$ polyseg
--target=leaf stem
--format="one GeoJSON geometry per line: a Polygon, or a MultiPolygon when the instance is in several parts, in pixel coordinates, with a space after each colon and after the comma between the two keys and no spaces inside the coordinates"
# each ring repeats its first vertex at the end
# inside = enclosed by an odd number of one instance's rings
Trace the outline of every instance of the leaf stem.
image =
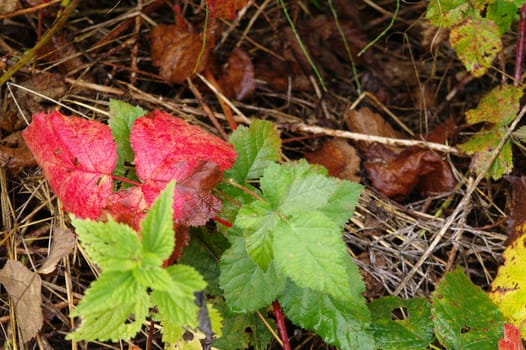
{"type": "Polygon", "coordinates": [[[229,222],[216,216],[212,219],[215,221],[229,228],[233,226],[234,225],[229,222]]]}
{"type": "Polygon", "coordinates": [[[136,186],[140,186],[143,184],[139,182],[138,182],[122,177],[114,175],[111,175],[112,179],[119,181],[136,186]]]}
{"type": "Polygon", "coordinates": [[[286,328],[284,316],[280,305],[278,301],[276,299],[272,304],[274,313],[276,320],[277,328],[283,343],[283,349],[286,350],[291,350],[291,347],[286,328]]]}

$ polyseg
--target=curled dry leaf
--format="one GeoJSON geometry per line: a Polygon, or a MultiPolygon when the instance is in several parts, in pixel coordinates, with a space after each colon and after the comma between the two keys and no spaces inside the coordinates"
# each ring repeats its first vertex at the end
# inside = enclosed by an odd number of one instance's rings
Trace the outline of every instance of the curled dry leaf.
{"type": "Polygon", "coordinates": [[[235,98],[238,100],[242,100],[249,97],[254,93],[256,84],[254,73],[254,67],[250,58],[244,50],[240,48],[234,48],[230,56],[226,65],[222,69],[222,74],[219,79],[218,82],[224,95],[229,98],[235,98]]]}
{"type": "Polygon", "coordinates": [[[187,29],[181,28],[176,25],[159,25],[151,29],[150,35],[152,64],[160,69],[160,76],[169,83],[182,83],[189,77],[196,73],[202,72],[206,67],[209,57],[209,51],[215,44],[214,36],[210,34],[214,31],[210,28],[206,35],[194,33],[187,29]]]}
{"type": "Polygon", "coordinates": [[[364,167],[373,186],[383,194],[391,198],[398,200],[404,200],[414,189],[424,196],[435,195],[439,193],[450,191],[454,187],[455,182],[448,164],[444,161],[440,155],[429,150],[419,149],[409,149],[400,153],[391,159],[369,160],[364,163],[364,167]]]}
{"type": "Polygon", "coordinates": [[[15,306],[15,315],[17,324],[21,334],[22,341],[25,343],[32,339],[42,327],[43,319],[41,304],[41,279],[39,275],[31,271],[19,262],[15,260],[8,260],[0,272],[0,282],[6,289],[15,306]]]}
{"type": "MultiPolygon", "coordinates": [[[[449,165],[439,154],[432,151],[420,148],[412,148],[403,150],[381,144],[360,142],[358,145],[365,158],[363,165],[372,184],[380,193],[397,200],[403,200],[415,190],[421,195],[426,196],[451,191],[456,183],[449,165]]],[[[395,130],[378,114],[365,107],[357,111],[350,110],[344,117],[349,129],[354,132],[371,135],[395,138],[400,138],[404,135],[395,130]]],[[[439,141],[449,136],[448,128],[453,128],[450,123],[438,128],[436,132],[428,137],[434,140],[439,141]]]]}
{"type": "Polygon", "coordinates": [[[22,132],[15,132],[0,141],[0,168],[4,168],[9,169],[12,173],[16,175],[25,168],[36,165],[36,162],[30,150],[22,137],[22,132]]]}
{"type": "Polygon", "coordinates": [[[73,250],[76,244],[76,237],[71,230],[64,228],[60,226],[55,226],[53,229],[53,237],[49,255],[47,259],[44,263],[39,269],[38,272],[42,274],[47,274],[53,272],[56,268],[57,265],[63,257],[65,257],[70,254],[73,250]]]}
{"type": "Polygon", "coordinates": [[[329,175],[348,180],[358,182],[360,181],[359,173],[361,160],[355,148],[350,145],[345,139],[328,139],[323,143],[322,147],[315,151],[305,154],[305,158],[311,163],[321,165],[328,169],[329,175]]]}

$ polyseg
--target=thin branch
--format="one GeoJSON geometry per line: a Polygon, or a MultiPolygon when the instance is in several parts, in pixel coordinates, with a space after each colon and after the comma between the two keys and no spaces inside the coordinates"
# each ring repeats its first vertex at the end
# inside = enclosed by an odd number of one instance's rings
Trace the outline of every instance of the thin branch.
{"type": "Polygon", "coordinates": [[[300,123],[291,125],[291,129],[306,132],[350,139],[356,141],[370,142],[371,143],[376,142],[392,146],[415,147],[427,148],[435,151],[456,154],[460,154],[459,150],[453,147],[436,143],[417,140],[411,140],[399,139],[377,136],[358,133],[347,131],[331,129],[316,126],[312,126],[300,123]]]}

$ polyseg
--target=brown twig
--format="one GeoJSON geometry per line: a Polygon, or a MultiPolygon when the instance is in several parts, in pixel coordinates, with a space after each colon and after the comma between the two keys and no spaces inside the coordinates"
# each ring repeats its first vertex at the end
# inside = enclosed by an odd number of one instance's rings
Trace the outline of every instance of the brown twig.
{"type": "Polygon", "coordinates": [[[187,78],[187,82],[190,89],[200,104],[203,110],[210,120],[220,135],[223,139],[228,141],[228,136],[224,129],[218,121],[213,112],[210,108],[205,102],[203,97],[199,91],[192,82],[190,78],[187,78]]]}

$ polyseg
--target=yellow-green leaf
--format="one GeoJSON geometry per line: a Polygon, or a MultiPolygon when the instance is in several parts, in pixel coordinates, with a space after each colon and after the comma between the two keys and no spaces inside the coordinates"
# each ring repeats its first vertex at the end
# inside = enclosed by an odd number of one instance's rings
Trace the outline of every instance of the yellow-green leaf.
{"type": "MultiPolygon", "coordinates": [[[[499,267],[497,275],[491,285],[491,289],[489,293],[490,299],[497,304],[500,310],[509,321],[510,321],[520,330],[522,338],[526,338],[526,298],[526,235],[524,234],[507,247],[503,254],[504,264],[499,267]]],[[[526,223],[523,222],[515,227],[515,231],[519,230],[524,233],[526,230],[526,223]]]]}
{"type": "Polygon", "coordinates": [[[487,95],[483,97],[477,107],[466,112],[466,122],[470,124],[475,124],[481,122],[500,123],[506,125],[510,123],[515,117],[520,107],[520,99],[523,95],[523,91],[522,87],[517,87],[510,85],[506,85],[502,86],[499,86],[490,91],[487,95]]]}
{"type": "Polygon", "coordinates": [[[480,18],[470,18],[463,22],[459,25],[452,28],[450,34],[450,42],[466,69],[476,77],[483,76],[491,65],[495,57],[502,49],[502,44],[498,26],[492,21],[480,18]]]}

